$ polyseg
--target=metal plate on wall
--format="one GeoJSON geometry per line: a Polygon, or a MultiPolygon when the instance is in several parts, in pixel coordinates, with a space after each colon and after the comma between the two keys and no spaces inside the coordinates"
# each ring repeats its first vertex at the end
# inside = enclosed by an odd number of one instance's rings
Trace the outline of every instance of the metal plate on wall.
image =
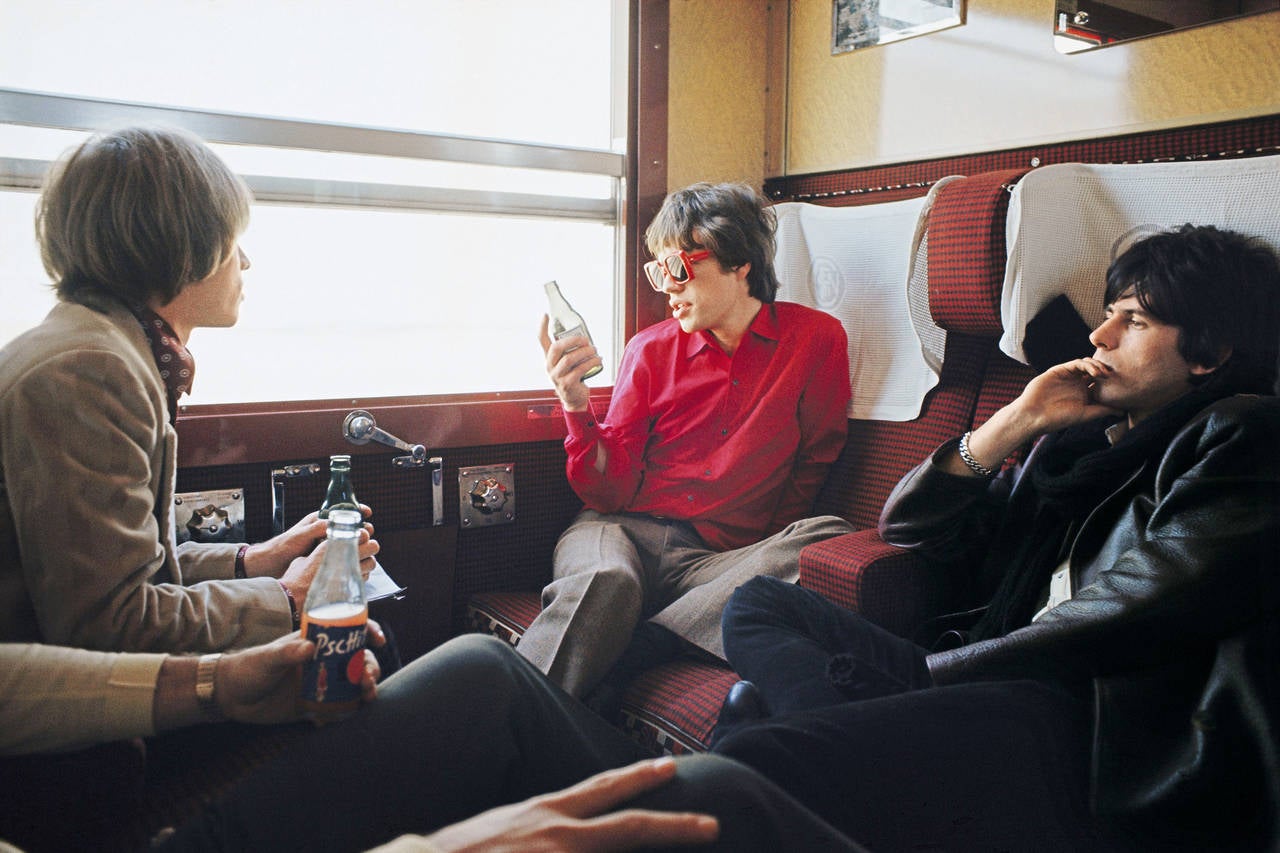
{"type": "Polygon", "coordinates": [[[244,491],[241,487],[197,492],[178,493],[174,494],[174,518],[176,543],[181,544],[188,541],[203,542],[245,542],[245,510],[244,491]]]}
{"type": "Polygon", "coordinates": [[[458,473],[460,526],[464,529],[513,523],[515,519],[514,465],[510,463],[461,468],[458,473]]]}

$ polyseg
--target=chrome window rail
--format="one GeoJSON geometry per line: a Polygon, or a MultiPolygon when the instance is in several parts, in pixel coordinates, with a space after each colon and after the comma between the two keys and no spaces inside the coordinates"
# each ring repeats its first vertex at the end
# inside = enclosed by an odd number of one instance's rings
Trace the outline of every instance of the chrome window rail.
{"type": "MultiPolygon", "coordinates": [[[[260,200],[286,203],[439,210],[526,216],[548,216],[614,223],[619,220],[620,184],[625,171],[625,156],[614,152],[400,130],[201,110],[0,88],[0,123],[86,131],[127,122],[157,122],[185,128],[212,142],[571,172],[613,178],[612,198],[601,199],[272,176],[244,176],[260,200]]],[[[35,189],[49,162],[29,159],[0,158],[0,188],[35,189]]]]}

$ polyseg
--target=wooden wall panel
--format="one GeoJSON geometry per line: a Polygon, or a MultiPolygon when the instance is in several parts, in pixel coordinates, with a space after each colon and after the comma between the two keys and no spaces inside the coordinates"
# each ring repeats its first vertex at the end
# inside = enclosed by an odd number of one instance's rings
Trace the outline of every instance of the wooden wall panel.
{"type": "Polygon", "coordinates": [[[832,0],[671,0],[671,189],[697,179],[735,179],[763,172],[766,179],[1223,121],[1280,112],[1280,11],[1072,55],[1058,54],[1052,42],[1053,0],[968,0],[965,25],[937,33],[832,57],[830,50],[832,0]],[[770,58],[769,34],[790,42],[784,59],[770,58]],[[759,134],[783,131],[785,158],[759,134]],[[785,81],[785,97],[761,97],[770,81],[785,81]]]}

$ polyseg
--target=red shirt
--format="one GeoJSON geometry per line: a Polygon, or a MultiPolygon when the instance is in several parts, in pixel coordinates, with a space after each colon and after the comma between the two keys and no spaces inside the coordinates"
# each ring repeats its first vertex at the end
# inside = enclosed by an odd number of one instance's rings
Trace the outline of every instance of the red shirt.
{"type": "Polygon", "coordinates": [[[566,440],[568,480],[587,507],[603,512],[629,511],[690,521],[709,546],[724,550],[753,543],[808,515],[830,464],[836,459],[845,442],[850,394],[847,340],[842,325],[831,315],[793,303],[778,302],[762,307],[731,358],[707,331],[686,335],[672,317],[639,332],[626,347],[606,419],[600,422],[592,412],[565,413],[570,432],[566,440]],[[607,449],[607,468],[602,475],[594,466],[598,441],[607,449]]]}

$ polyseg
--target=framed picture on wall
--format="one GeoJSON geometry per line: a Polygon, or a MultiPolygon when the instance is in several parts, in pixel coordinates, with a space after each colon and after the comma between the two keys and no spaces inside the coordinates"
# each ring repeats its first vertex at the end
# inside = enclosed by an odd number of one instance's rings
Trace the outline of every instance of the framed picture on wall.
{"type": "Polygon", "coordinates": [[[933,32],[963,24],[964,0],[833,0],[832,31],[832,55],[883,44],[933,32]]]}

